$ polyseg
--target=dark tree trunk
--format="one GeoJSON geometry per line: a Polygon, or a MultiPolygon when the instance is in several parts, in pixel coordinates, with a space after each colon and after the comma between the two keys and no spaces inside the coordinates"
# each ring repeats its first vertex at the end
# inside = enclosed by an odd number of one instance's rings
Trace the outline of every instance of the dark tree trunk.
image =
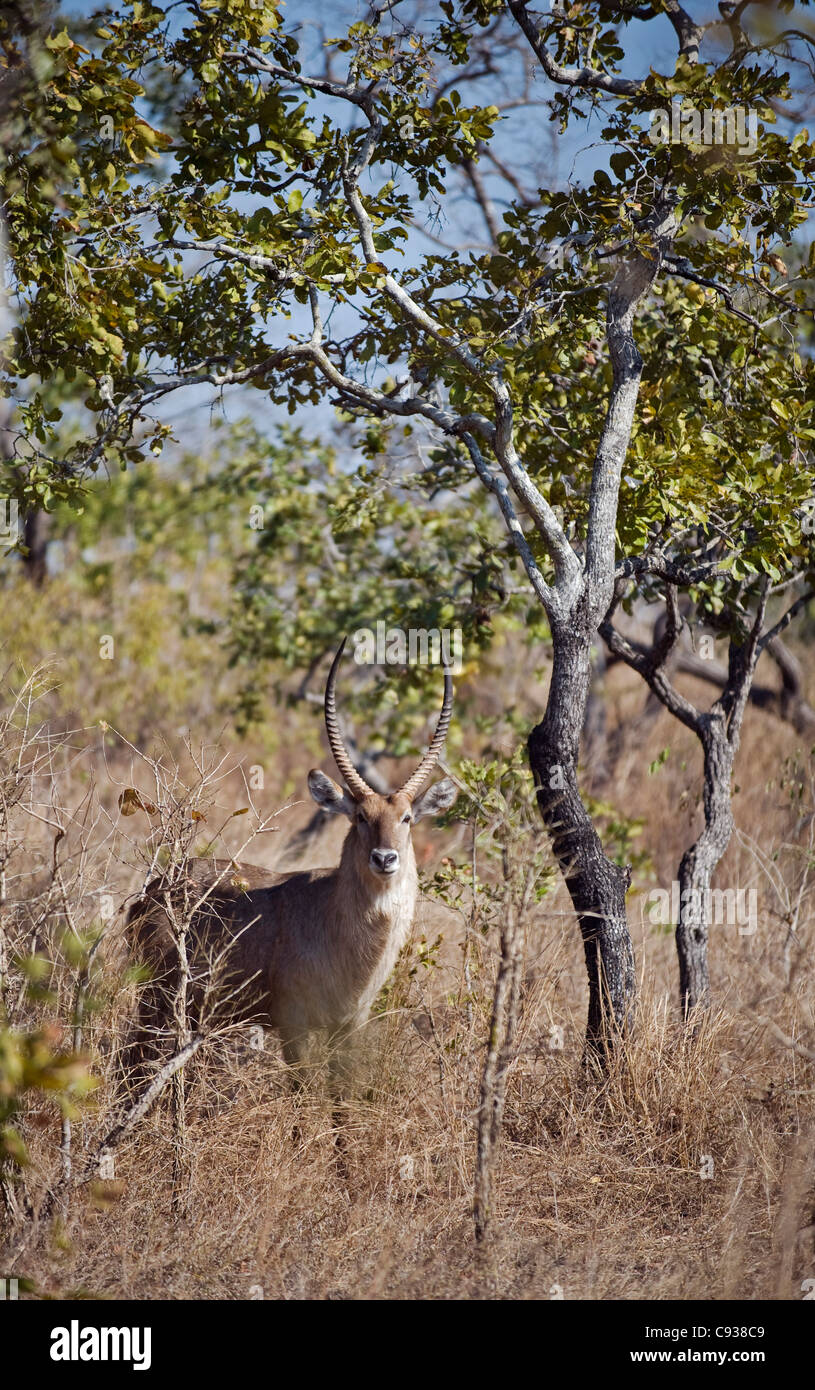
{"type": "Polygon", "coordinates": [[[729,843],[733,827],[730,787],[735,750],[727,736],[725,715],[718,712],[705,717],[701,732],[704,755],[704,803],[705,827],[697,840],[684,854],[679,867],[680,912],[676,935],[680,974],[680,999],[683,1016],[696,1006],[706,1002],[709,991],[708,948],[710,890],[713,875],[729,843]]]}
{"type": "Polygon", "coordinates": [[[597,643],[591,650],[591,675],[582,732],[583,762],[586,784],[591,793],[607,784],[610,775],[607,706],[605,687],[606,658],[604,645],[597,643]]]}
{"type": "Polygon", "coordinates": [[[546,711],[542,722],[532,731],[527,745],[535,782],[538,804],[577,915],[584,946],[589,985],[587,1044],[593,1053],[603,1053],[628,1024],[635,987],[633,950],[627,923],[625,899],[631,872],[609,860],[580,796],[577,774],[580,738],[591,676],[589,641],[577,622],[553,627],[553,669],[546,711]]]}
{"type": "Polygon", "coordinates": [[[23,523],[23,542],[27,551],[22,555],[22,561],[26,575],[33,585],[41,588],[47,578],[47,567],[46,560],[48,541],[49,518],[47,514],[40,509],[28,512],[23,523]]]}
{"type": "Polygon", "coordinates": [[[708,939],[711,905],[710,891],[712,877],[728,846],[734,825],[731,802],[731,784],[734,762],[739,746],[741,726],[760,652],[769,581],[765,579],[751,632],[730,638],[727,679],[723,692],[708,714],[696,714],[694,727],[704,749],[704,830],[683,857],[679,868],[680,910],[676,938],[680,970],[680,1000],[684,1017],[697,1005],[706,1004],[709,998],[708,939]]]}

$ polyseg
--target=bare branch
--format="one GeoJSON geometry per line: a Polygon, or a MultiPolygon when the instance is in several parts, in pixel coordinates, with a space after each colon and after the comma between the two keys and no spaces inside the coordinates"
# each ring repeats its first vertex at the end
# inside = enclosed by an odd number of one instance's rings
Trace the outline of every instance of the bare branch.
{"type": "Polygon", "coordinates": [[[559,599],[554,590],[548,585],[539,568],[521,526],[504,478],[490,470],[474,438],[465,432],[462,437],[482,483],[497,499],[512,541],[522,560],[526,572],[535,592],[548,614],[559,610],[559,599]]]}
{"type": "Polygon", "coordinates": [[[815,595],[815,589],[809,589],[803,594],[799,596],[785,613],[766,633],[762,635],[758,643],[759,651],[762,651],[772,643],[786,628],[801,609],[811,602],[815,595]]]}
{"type": "Polygon", "coordinates": [[[624,661],[640,674],[663,705],[688,728],[701,737],[703,717],[700,711],[672,685],[667,676],[666,664],[681,631],[682,621],[676,600],[676,590],[668,585],[668,621],[662,636],[650,649],[627,638],[614,628],[612,618],[621,594],[621,587],[618,583],[613,602],[605,619],[598,627],[599,633],[613,654],[624,661]]]}
{"type": "Polygon", "coordinates": [[[493,245],[497,245],[500,228],[495,207],[489,195],[476,160],[469,159],[463,163],[464,170],[472,186],[476,199],[483,215],[488,234],[493,245]]]}

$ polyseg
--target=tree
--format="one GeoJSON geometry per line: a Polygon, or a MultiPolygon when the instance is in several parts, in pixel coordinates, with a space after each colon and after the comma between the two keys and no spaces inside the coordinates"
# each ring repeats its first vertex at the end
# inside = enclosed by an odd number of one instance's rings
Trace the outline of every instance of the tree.
{"type": "MultiPolygon", "coordinates": [[[[654,594],[664,593],[665,618],[650,648],[625,637],[613,625],[614,614],[631,582],[624,572],[618,580],[615,597],[600,630],[612,653],[640,672],[659,702],[699,738],[703,757],[704,829],[684,854],[678,869],[680,913],[677,929],[681,1002],[684,1014],[709,999],[708,950],[712,878],[732,835],[731,780],[744,717],[758,661],[812,598],[815,557],[809,520],[813,472],[803,449],[812,432],[812,363],[791,358],[783,339],[766,334],[761,355],[746,368],[745,330],[734,329],[732,352],[719,363],[716,409],[710,404],[695,414],[706,448],[705,466],[697,470],[694,506],[705,520],[671,536],[667,545],[655,529],[651,537],[652,557],[642,557],[654,594]],[[721,692],[708,711],[700,710],[671,683],[670,670],[678,642],[688,618],[728,640],[728,661],[720,676],[721,692]],[[785,594],[795,595],[785,608],[785,594]],[[771,621],[769,607],[778,610],[771,621]]],[[[647,482],[640,494],[640,506],[647,515],[652,505],[647,482]]]]}

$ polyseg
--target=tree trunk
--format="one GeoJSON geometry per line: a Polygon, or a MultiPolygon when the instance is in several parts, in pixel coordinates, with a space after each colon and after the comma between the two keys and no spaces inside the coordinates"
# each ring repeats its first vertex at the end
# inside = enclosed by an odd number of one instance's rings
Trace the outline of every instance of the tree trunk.
{"type": "Polygon", "coordinates": [[[676,936],[680,973],[680,1002],[684,1018],[696,1006],[705,1002],[709,993],[708,942],[710,911],[710,893],[712,877],[729,843],[733,827],[730,788],[735,749],[728,738],[724,713],[719,712],[705,717],[701,732],[704,754],[704,803],[705,827],[697,840],[684,854],[679,867],[680,908],[676,936]]]}
{"type": "Polygon", "coordinates": [[[591,661],[591,675],[582,732],[583,764],[586,785],[591,794],[607,784],[610,775],[608,718],[605,685],[606,657],[604,644],[598,643],[592,646],[591,661]]]}
{"type": "Polygon", "coordinates": [[[680,909],[676,938],[680,969],[680,1000],[684,1017],[697,1005],[706,1003],[709,995],[707,948],[711,904],[710,889],[712,876],[728,846],[734,825],[731,803],[731,782],[734,763],[739,746],[742,723],[762,645],[761,635],[770,580],[765,577],[751,631],[739,637],[730,637],[727,682],[721,697],[707,714],[697,716],[693,724],[704,748],[704,829],[694,845],[684,855],[679,869],[680,909]]]}
{"type": "Polygon", "coordinates": [[[545,716],[529,737],[528,752],[536,786],[537,801],[576,913],[583,940],[589,985],[587,1047],[593,1054],[603,1054],[628,1024],[635,987],[633,949],[627,923],[625,899],[631,872],[609,860],[580,796],[577,774],[580,739],[591,677],[589,633],[580,631],[580,619],[553,626],[553,669],[545,716]]]}
{"type": "Polygon", "coordinates": [[[505,1106],[507,1075],[514,1053],[514,1042],[518,1021],[525,913],[527,904],[514,903],[508,891],[504,907],[504,925],[501,936],[501,957],[495,988],[489,1038],[482,1079],[477,1126],[477,1147],[474,1189],[474,1218],[476,1239],[482,1242],[487,1232],[491,1215],[493,1190],[505,1106]]]}
{"type": "Polygon", "coordinates": [[[46,555],[48,543],[49,515],[39,508],[26,514],[23,524],[23,541],[26,551],[21,557],[26,576],[35,587],[42,587],[47,577],[46,555]]]}

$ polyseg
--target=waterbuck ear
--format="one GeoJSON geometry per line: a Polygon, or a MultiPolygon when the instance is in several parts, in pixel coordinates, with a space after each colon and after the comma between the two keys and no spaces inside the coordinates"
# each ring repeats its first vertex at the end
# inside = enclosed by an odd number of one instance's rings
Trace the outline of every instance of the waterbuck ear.
{"type": "Polygon", "coordinates": [[[454,803],[459,794],[459,790],[449,778],[445,778],[431,787],[413,803],[412,813],[414,822],[427,815],[437,815],[446,810],[454,803]]]}
{"type": "Polygon", "coordinates": [[[326,813],[334,815],[345,815],[352,820],[356,814],[356,804],[352,797],[319,769],[309,771],[308,778],[308,784],[311,797],[326,813]]]}

